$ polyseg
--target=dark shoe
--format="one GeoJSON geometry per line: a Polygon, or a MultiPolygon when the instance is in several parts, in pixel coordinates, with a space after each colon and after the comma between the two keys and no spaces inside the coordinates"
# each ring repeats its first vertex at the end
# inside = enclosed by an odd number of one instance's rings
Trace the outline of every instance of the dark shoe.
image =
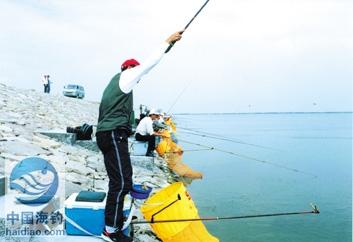
{"type": "Polygon", "coordinates": [[[104,228],[104,230],[101,236],[103,240],[110,242],[132,242],[133,240],[132,238],[125,235],[124,235],[122,231],[120,231],[113,233],[108,233],[104,228]]]}

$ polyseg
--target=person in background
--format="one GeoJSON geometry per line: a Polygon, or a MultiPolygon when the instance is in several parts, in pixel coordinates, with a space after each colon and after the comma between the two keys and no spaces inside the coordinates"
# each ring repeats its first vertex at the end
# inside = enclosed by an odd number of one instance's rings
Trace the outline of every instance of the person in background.
{"type": "Polygon", "coordinates": [[[48,75],[47,76],[47,92],[49,95],[51,88],[51,82],[49,78],[51,77],[48,75]]]}
{"type": "Polygon", "coordinates": [[[153,122],[159,120],[160,118],[160,114],[153,109],[151,109],[148,116],[144,117],[139,123],[137,127],[136,126],[135,138],[137,141],[141,141],[148,142],[148,146],[147,150],[146,155],[147,156],[153,157],[154,156],[153,152],[155,148],[155,136],[159,134],[155,133],[153,127],[153,122]]]}
{"type": "Polygon", "coordinates": [[[124,235],[121,230],[123,226],[123,203],[125,195],[132,189],[132,168],[128,148],[128,138],[131,133],[130,119],[132,118],[133,106],[133,96],[132,91],[141,78],[160,62],[170,44],[180,40],[183,31],[179,31],[169,36],[151,57],[141,64],[134,59],[126,60],[121,66],[121,72],[115,75],[104,90],[99,109],[99,113],[96,137],[98,146],[104,157],[104,161],[109,180],[108,192],[105,210],[105,227],[102,234],[102,238],[106,241],[115,242],[129,242],[133,240],[129,237],[124,235]]]}
{"type": "Polygon", "coordinates": [[[44,88],[44,93],[49,93],[50,91],[50,84],[49,77],[51,76],[47,75],[43,75],[42,80],[42,81],[44,88]]]}

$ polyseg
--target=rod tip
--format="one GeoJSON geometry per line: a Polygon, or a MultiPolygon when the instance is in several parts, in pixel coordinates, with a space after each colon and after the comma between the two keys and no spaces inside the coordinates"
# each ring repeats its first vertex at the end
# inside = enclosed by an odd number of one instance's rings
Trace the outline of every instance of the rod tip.
{"type": "Polygon", "coordinates": [[[318,205],[316,205],[312,203],[310,204],[313,210],[311,211],[315,214],[320,214],[320,212],[317,206],[318,205]]]}

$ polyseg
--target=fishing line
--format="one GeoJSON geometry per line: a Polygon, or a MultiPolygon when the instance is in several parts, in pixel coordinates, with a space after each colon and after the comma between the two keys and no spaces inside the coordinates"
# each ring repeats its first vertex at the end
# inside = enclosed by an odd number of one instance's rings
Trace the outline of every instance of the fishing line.
{"type": "MultiPolygon", "coordinates": [[[[178,128],[190,131],[195,132],[202,134],[204,134],[216,137],[224,138],[228,138],[228,137],[213,133],[209,132],[202,131],[195,129],[188,128],[184,127],[179,127],[178,125],[178,128]]],[[[244,142],[242,140],[238,139],[238,141],[244,142]]]]}
{"type": "MultiPolygon", "coordinates": [[[[218,135],[220,134],[217,134],[209,132],[202,131],[195,129],[194,129],[183,127],[178,126],[178,129],[182,129],[190,131],[195,132],[202,134],[210,135],[216,137],[224,138],[228,138],[229,137],[218,135]]],[[[237,139],[240,141],[242,140],[237,139]]]]}
{"type": "Polygon", "coordinates": [[[187,132],[185,131],[181,131],[181,133],[190,134],[190,135],[194,135],[206,138],[214,139],[226,141],[239,144],[251,146],[264,149],[275,151],[279,151],[278,150],[273,148],[260,145],[249,143],[239,140],[239,141],[227,138],[228,137],[223,137],[219,136],[219,137],[211,135],[202,134],[202,132],[195,131],[190,129],[180,128],[183,129],[188,130],[187,132]]]}
{"type": "Polygon", "coordinates": [[[317,178],[317,176],[311,173],[297,169],[293,168],[283,165],[267,160],[264,160],[252,157],[238,153],[221,149],[218,148],[205,145],[187,141],[186,140],[182,140],[178,139],[181,141],[185,143],[186,143],[198,146],[215,150],[220,152],[225,153],[239,157],[245,159],[260,162],[262,163],[271,165],[276,167],[294,172],[300,173],[317,178]]]}
{"type": "MultiPolygon", "coordinates": [[[[182,150],[183,154],[185,152],[194,152],[205,151],[209,151],[214,149],[211,147],[210,148],[198,149],[194,149],[182,150]]],[[[169,152],[164,152],[167,153],[180,153],[180,151],[171,151],[169,152]]]]}
{"type": "Polygon", "coordinates": [[[190,81],[183,89],[179,94],[171,106],[168,110],[167,113],[171,113],[170,112],[179,99],[188,87],[191,85],[192,81],[190,81]]]}
{"type": "MultiPolygon", "coordinates": [[[[208,0],[207,0],[196,13],[186,25],[182,31],[181,30],[180,34],[183,34],[186,30],[191,24],[194,20],[207,4],[210,1],[208,0]]],[[[187,88],[189,85],[190,87],[191,82],[186,86],[184,88],[178,96],[170,108],[169,107],[168,114],[170,111],[173,107],[184,92],[187,88]]],[[[168,53],[172,47],[173,47],[176,42],[172,42],[166,50],[165,53],[168,53]]]]}

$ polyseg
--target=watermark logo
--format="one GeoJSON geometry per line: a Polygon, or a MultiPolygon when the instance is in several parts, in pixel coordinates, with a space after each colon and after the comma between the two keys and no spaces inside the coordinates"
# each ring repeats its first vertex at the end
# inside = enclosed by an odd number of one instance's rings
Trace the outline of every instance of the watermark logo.
{"type": "Polygon", "coordinates": [[[17,190],[20,194],[16,198],[20,203],[29,205],[34,206],[38,206],[49,202],[53,198],[57,191],[59,183],[58,180],[59,180],[58,175],[55,169],[49,162],[44,159],[37,157],[31,157],[23,160],[16,165],[13,169],[10,176],[10,189],[17,190]]]}

